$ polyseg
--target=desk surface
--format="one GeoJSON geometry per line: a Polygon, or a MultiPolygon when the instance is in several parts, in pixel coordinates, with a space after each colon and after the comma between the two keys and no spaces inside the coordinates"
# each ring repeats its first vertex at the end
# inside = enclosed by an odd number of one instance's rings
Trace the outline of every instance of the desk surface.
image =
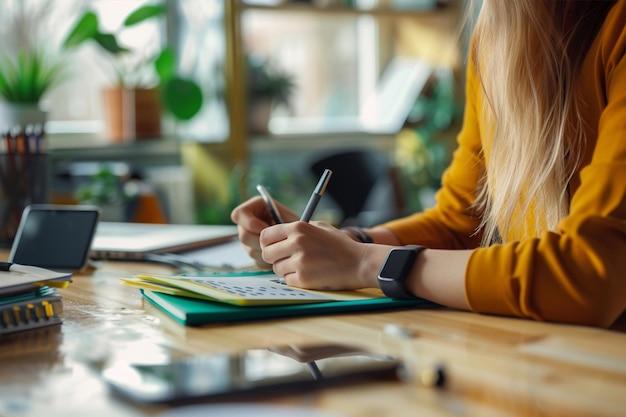
{"type": "Polygon", "coordinates": [[[69,287],[61,291],[64,301],[64,323],[60,326],[19,334],[0,340],[0,416],[137,416],[159,414],[167,409],[160,407],[141,408],[113,398],[99,379],[99,372],[108,360],[139,358],[143,360],[169,355],[219,352],[266,346],[278,342],[291,343],[340,342],[358,344],[378,352],[399,355],[418,368],[440,362],[445,365],[450,384],[445,390],[438,390],[411,383],[385,382],[337,387],[303,394],[248,400],[284,406],[313,408],[324,415],[343,416],[500,416],[554,415],[573,416],[622,416],[626,408],[626,323],[623,319],[611,330],[548,324],[445,310],[410,310],[273,320],[232,325],[214,325],[202,328],[189,328],[178,325],[143,299],[138,290],[120,285],[118,278],[138,272],[169,272],[159,267],[146,264],[111,263],[88,275],[77,275],[69,287]],[[415,337],[401,340],[382,331],[386,323],[398,323],[415,332],[415,337]]]}

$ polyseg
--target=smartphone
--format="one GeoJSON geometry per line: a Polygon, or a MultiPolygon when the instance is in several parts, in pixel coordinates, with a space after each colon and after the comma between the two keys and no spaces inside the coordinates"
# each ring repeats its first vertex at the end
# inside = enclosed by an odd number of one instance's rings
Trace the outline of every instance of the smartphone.
{"type": "Polygon", "coordinates": [[[100,210],[97,206],[77,205],[54,205],[38,204],[28,206],[24,209],[16,235],[10,252],[9,261],[15,263],[36,266],[61,271],[77,271],[83,268],[88,258],[90,248],[100,216],[100,210]]]}
{"type": "Polygon", "coordinates": [[[103,379],[114,393],[134,402],[151,403],[178,404],[215,399],[220,400],[241,396],[276,394],[323,387],[333,384],[351,382],[362,382],[384,379],[398,379],[402,363],[392,356],[371,353],[349,345],[329,344],[322,345],[251,349],[240,352],[216,354],[178,359],[165,364],[135,363],[112,364],[103,370],[103,379]]]}

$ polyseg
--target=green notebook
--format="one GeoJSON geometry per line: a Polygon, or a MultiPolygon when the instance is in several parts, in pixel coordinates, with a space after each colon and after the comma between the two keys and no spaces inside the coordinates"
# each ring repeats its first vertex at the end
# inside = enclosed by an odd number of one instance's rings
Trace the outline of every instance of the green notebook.
{"type": "Polygon", "coordinates": [[[195,299],[166,294],[142,289],[141,292],[146,299],[180,323],[189,326],[197,326],[205,324],[251,321],[251,320],[326,314],[404,308],[431,307],[435,305],[427,300],[420,299],[400,300],[385,298],[374,298],[362,300],[336,301],[320,303],[245,307],[216,302],[195,299]]]}

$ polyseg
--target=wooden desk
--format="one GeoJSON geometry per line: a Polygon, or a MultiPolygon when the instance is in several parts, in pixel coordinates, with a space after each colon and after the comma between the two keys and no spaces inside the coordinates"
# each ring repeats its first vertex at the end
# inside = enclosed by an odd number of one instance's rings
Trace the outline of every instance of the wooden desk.
{"type": "Polygon", "coordinates": [[[13,335],[0,341],[0,416],[128,416],[155,415],[165,410],[160,407],[138,407],[111,397],[98,376],[103,364],[110,360],[159,357],[187,353],[204,353],[264,346],[277,343],[301,343],[331,341],[360,344],[375,351],[400,355],[418,367],[440,362],[445,365],[450,384],[445,390],[438,390],[409,383],[389,382],[344,386],[297,395],[250,400],[274,404],[309,407],[324,413],[341,416],[502,416],[623,416],[626,412],[626,340],[624,319],[612,330],[548,324],[445,310],[422,310],[285,319],[232,325],[214,325],[203,328],[189,328],[178,325],[141,298],[138,290],[120,285],[118,278],[138,272],[169,272],[155,265],[118,263],[106,265],[89,275],[75,276],[74,282],[60,293],[64,296],[64,322],[61,326],[13,335]],[[385,323],[400,323],[416,333],[417,337],[401,340],[382,331],[385,323]]]}

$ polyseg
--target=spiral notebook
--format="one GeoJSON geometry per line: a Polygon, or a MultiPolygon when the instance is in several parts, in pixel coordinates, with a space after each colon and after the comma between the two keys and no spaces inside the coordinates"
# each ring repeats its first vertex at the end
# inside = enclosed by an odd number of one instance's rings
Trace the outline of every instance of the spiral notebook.
{"type": "Polygon", "coordinates": [[[49,288],[43,288],[28,294],[0,299],[0,335],[1,335],[54,325],[61,324],[62,320],[60,315],[63,309],[62,296],[54,294],[54,290],[49,288]]]}

